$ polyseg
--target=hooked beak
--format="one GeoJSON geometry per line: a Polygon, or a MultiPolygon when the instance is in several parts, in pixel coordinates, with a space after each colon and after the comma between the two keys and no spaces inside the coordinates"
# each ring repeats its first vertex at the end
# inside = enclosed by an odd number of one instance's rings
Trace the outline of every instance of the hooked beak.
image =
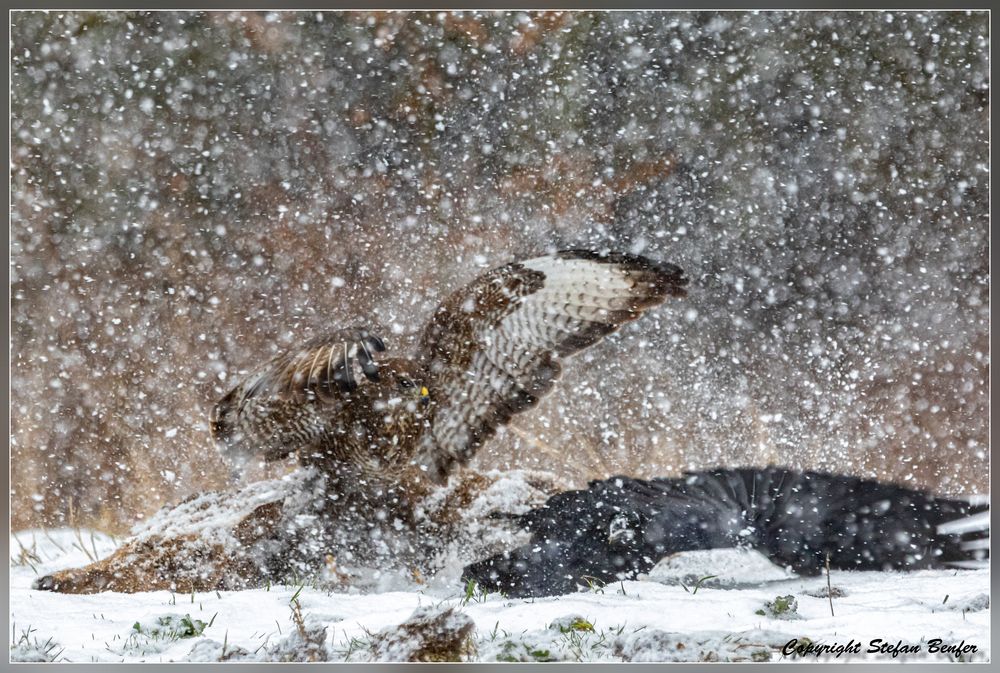
{"type": "Polygon", "coordinates": [[[421,395],[420,400],[423,406],[428,406],[430,399],[429,392],[428,388],[424,386],[425,387],[421,387],[420,392],[421,395]]]}

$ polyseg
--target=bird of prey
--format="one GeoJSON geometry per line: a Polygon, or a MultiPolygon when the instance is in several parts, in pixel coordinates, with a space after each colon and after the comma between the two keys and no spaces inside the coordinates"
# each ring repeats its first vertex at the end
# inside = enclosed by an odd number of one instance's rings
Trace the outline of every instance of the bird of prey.
{"type": "Polygon", "coordinates": [[[383,340],[367,327],[335,330],[276,357],[243,380],[215,405],[211,415],[211,433],[224,453],[234,458],[263,457],[265,461],[279,460],[296,451],[301,462],[348,479],[391,478],[414,468],[440,484],[457,465],[464,464],[511,417],[534,406],[554,385],[566,356],[585,348],[670,297],[684,297],[687,279],[679,267],[637,255],[574,249],[512,263],[487,272],[447,297],[427,322],[413,354],[392,354],[383,340]]]}

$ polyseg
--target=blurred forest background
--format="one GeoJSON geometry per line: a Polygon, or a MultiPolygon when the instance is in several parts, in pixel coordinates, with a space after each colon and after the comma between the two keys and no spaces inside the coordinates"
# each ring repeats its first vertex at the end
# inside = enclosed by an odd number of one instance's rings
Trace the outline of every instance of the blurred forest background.
{"type": "Polygon", "coordinates": [[[12,15],[11,440],[12,527],[84,525],[119,533],[164,504],[232,482],[207,433],[208,410],[241,373],[304,336],[360,320],[380,324],[390,348],[404,348],[442,297],[487,268],[565,245],[620,249],[678,263],[693,279],[690,295],[655,312],[574,361],[554,394],[476,457],[477,467],[540,467],[561,473],[574,484],[611,474],[672,475],[684,469],[774,463],[872,476],[946,493],[987,492],[989,463],[988,16],[985,12],[757,13],[169,13],[17,12],[12,15]]]}

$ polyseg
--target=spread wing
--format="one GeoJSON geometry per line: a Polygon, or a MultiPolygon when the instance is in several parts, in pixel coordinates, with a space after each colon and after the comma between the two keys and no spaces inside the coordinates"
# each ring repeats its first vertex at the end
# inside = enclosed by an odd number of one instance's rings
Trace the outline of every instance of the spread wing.
{"type": "Polygon", "coordinates": [[[310,424],[302,420],[309,412],[310,405],[305,402],[329,403],[355,389],[364,379],[378,380],[379,372],[373,353],[384,351],[385,347],[381,339],[364,329],[353,328],[339,331],[309,340],[301,346],[275,358],[251,374],[219,401],[212,409],[210,427],[213,438],[224,447],[227,454],[238,455],[262,452],[267,460],[280,459],[305,439],[301,434],[310,424]]]}
{"type": "Polygon", "coordinates": [[[488,438],[513,415],[532,407],[550,390],[561,371],[560,358],[587,347],[670,296],[683,296],[687,280],[679,267],[637,256],[616,253],[602,254],[581,250],[569,250],[493,269],[443,301],[424,330],[420,344],[420,356],[429,384],[432,403],[431,422],[421,439],[417,461],[435,480],[443,480],[455,464],[465,464],[488,438]]]}
{"type": "Polygon", "coordinates": [[[385,351],[383,340],[364,329],[350,328],[311,339],[298,348],[277,357],[246,379],[240,387],[239,403],[255,397],[302,402],[314,399],[325,400],[335,397],[338,392],[349,392],[357,388],[360,373],[369,380],[378,380],[378,368],[372,353],[385,351]]]}

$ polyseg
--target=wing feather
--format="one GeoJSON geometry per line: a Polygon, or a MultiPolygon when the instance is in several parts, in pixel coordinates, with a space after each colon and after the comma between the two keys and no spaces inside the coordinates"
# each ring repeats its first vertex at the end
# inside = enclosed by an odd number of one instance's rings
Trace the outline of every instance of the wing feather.
{"type": "Polygon", "coordinates": [[[360,367],[365,378],[378,381],[378,369],[370,351],[385,351],[384,343],[362,328],[349,328],[311,339],[298,348],[276,357],[252,374],[230,394],[237,398],[235,402],[240,409],[252,398],[261,398],[299,402],[315,399],[326,400],[357,387],[356,365],[360,367]]]}
{"type": "Polygon", "coordinates": [[[431,422],[421,438],[418,461],[434,478],[442,481],[456,464],[465,464],[485,441],[514,415],[534,406],[551,389],[561,372],[560,359],[591,345],[670,296],[683,296],[687,280],[678,267],[642,257],[617,253],[601,254],[583,250],[569,250],[493,269],[443,301],[425,329],[420,344],[420,360],[430,383],[433,406],[431,422]]]}
{"type": "Polygon", "coordinates": [[[383,342],[364,328],[349,328],[311,339],[298,347],[274,358],[252,373],[213,406],[210,418],[210,431],[227,455],[242,458],[259,454],[267,461],[279,460],[294,450],[318,438],[322,433],[321,415],[335,412],[332,407],[347,400],[349,393],[358,386],[360,381],[379,379],[378,367],[371,353],[386,350],[383,342]],[[359,367],[364,378],[358,378],[356,371],[359,367]],[[317,406],[325,407],[328,411],[320,411],[317,406]]]}

